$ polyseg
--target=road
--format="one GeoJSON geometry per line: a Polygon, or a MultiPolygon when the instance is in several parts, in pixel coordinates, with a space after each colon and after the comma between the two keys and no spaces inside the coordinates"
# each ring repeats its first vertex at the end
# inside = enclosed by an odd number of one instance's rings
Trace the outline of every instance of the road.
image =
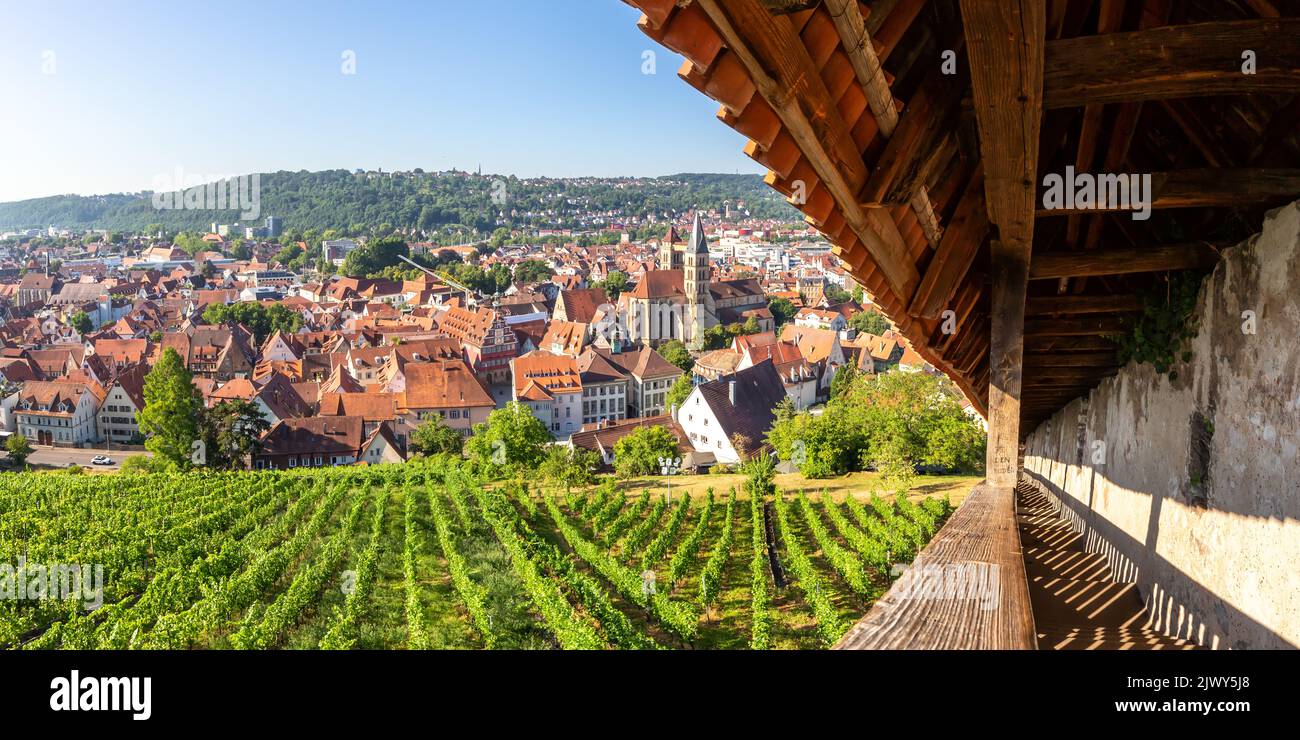
{"type": "Polygon", "coordinates": [[[65,469],[69,463],[75,463],[83,467],[89,467],[96,470],[113,471],[119,469],[121,462],[128,456],[151,455],[148,451],[112,449],[46,447],[33,445],[35,451],[26,459],[29,465],[42,465],[65,469]],[[110,466],[92,466],[90,460],[97,455],[107,455],[116,462],[110,466]]]}

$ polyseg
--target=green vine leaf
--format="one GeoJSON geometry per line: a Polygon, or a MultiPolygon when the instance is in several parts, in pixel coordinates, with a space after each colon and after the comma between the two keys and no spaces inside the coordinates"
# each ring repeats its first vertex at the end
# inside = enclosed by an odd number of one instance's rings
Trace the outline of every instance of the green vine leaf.
{"type": "Polygon", "coordinates": [[[1157,372],[1175,380],[1178,374],[1172,367],[1179,362],[1188,363],[1194,355],[1186,343],[1196,335],[1197,323],[1194,316],[1202,275],[1194,271],[1184,271],[1170,274],[1165,281],[1156,284],[1142,295],[1142,312],[1133,322],[1127,333],[1114,338],[1118,345],[1120,363],[1133,362],[1151,364],[1157,372]]]}

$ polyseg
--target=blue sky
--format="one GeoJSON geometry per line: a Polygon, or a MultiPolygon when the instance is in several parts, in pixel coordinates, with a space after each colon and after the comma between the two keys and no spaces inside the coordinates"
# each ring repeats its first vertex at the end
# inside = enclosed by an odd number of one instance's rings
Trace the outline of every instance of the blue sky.
{"type": "Polygon", "coordinates": [[[186,174],[215,176],[284,169],[373,168],[473,169],[522,175],[659,175],[680,172],[762,172],[742,151],[743,139],[713,118],[717,106],[675,76],[681,60],[636,29],[638,12],[618,0],[398,0],[214,2],[131,0],[80,2],[0,0],[0,167],[0,201],[65,193],[88,194],[144,190],[179,168],[186,174]],[[644,51],[656,52],[656,75],[641,74],[644,51]],[[355,75],[342,74],[344,51],[355,52],[355,75]]]}

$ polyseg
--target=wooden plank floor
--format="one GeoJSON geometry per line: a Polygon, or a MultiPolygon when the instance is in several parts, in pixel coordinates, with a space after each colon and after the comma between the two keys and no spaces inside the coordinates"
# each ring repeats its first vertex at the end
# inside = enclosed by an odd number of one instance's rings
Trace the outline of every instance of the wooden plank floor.
{"type": "Polygon", "coordinates": [[[983,483],[976,487],[901,578],[837,644],[835,649],[1034,649],[1035,636],[1015,511],[1015,491],[1010,488],[996,488],[983,483]],[[942,584],[934,579],[941,574],[942,584]]]}
{"type": "Polygon", "coordinates": [[[1188,641],[1169,637],[1147,627],[1147,612],[1134,584],[1113,581],[1109,565],[1103,555],[1084,551],[1082,534],[1076,532],[1059,516],[1051,498],[1030,483],[1021,483],[1017,491],[1017,516],[1039,649],[1120,649],[1194,649],[1196,645],[1188,641]]]}

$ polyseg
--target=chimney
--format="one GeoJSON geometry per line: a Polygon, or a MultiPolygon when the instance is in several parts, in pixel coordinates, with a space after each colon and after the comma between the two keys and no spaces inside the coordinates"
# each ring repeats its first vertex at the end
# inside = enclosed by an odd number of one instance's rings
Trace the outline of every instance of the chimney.
{"type": "Polygon", "coordinates": [[[672,420],[675,424],[678,419],[678,412],[676,404],[671,404],[669,412],[672,420]]]}
{"type": "Polygon", "coordinates": [[[733,380],[728,382],[728,392],[729,400],[732,406],[736,406],[736,394],[737,382],[733,380]]]}

